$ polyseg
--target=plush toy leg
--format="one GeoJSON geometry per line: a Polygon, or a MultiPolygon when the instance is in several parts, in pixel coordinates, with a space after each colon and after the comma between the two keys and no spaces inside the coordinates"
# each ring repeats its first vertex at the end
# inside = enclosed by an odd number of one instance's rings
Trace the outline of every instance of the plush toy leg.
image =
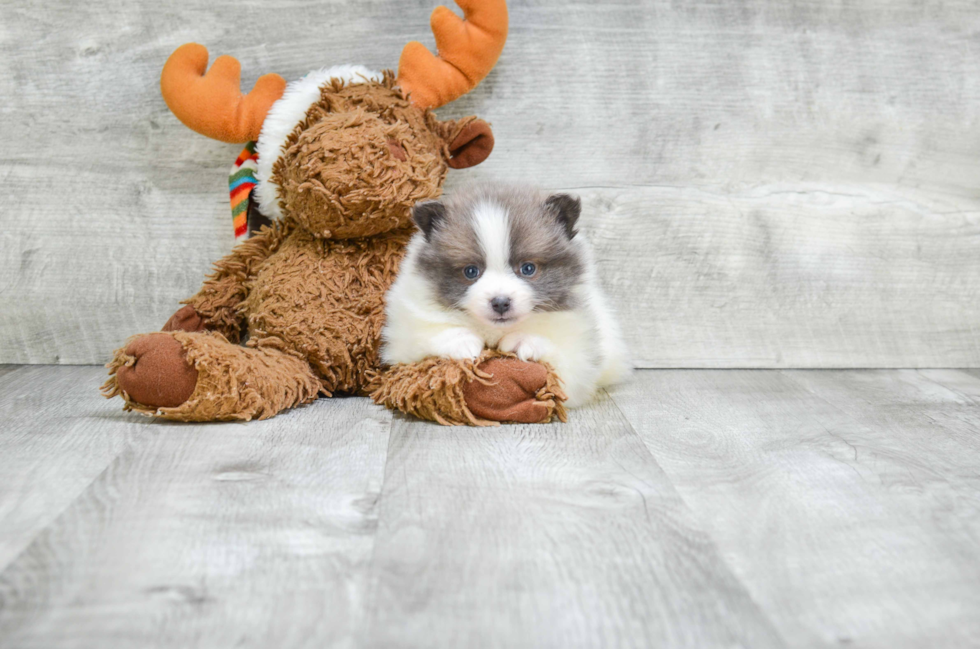
{"type": "Polygon", "coordinates": [[[479,359],[463,361],[431,357],[418,363],[398,365],[385,370],[376,378],[371,396],[375,402],[420,418],[434,421],[446,425],[496,425],[500,422],[545,423],[555,418],[566,422],[566,413],[563,403],[565,396],[560,387],[558,378],[550,367],[544,364],[523,362],[512,356],[488,349],[479,359]]]}
{"type": "Polygon", "coordinates": [[[306,361],[268,344],[255,348],[241,347],[230,343],[217,333],[172,331],[133,337],[123,349],[118,349],[109,365],[110,377],[101,389],[107,398],[119,395],[126,401],[125,409],[179,421],[247,420],[268,418],[287,408],[313,401],[321,390],[321,385],[306,361]]]}

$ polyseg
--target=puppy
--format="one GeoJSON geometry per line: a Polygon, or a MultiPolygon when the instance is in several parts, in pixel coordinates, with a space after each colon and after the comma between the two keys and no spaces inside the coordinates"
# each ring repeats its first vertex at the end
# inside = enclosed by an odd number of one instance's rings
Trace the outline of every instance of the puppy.
{"type": "Polygon", "coordinates": [[[564,194],[547,195],[530,188],[480,184],[442,202],[430,201],[415,205],[412,217],[419,230],[410,242],[396,279],[386,295],[386,324],[383,331],[382,360],[388,364],[411,363],[432,355],[460,359],[477,357],[485,346],[516,354],[521,360],[550,362],[561,379],[571,408],[589,402],[597,388],[620,381],[631,371],[619,326],[600,289],[590,249],[576,229],[581,207],[580,199],[564,194]]]}

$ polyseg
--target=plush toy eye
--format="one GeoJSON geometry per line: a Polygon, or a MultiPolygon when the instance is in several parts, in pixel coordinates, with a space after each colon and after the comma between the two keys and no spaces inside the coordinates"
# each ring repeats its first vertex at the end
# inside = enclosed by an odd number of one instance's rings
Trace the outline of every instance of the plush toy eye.
{"type": "Polygon", "coordinates": [[[535,274],[537,269],[535,264],[530,262],[526,262],[521,265],[520,270],[521,274],[527,277],[531,277],[535,274]]]}
{"type": "Polygon", "coordinates": [[[468,265],[463,269],[463,273],[467,280],[473,280],[477,278],[480,274],[480,270],[478,266],[474,265],[468,265]]]}

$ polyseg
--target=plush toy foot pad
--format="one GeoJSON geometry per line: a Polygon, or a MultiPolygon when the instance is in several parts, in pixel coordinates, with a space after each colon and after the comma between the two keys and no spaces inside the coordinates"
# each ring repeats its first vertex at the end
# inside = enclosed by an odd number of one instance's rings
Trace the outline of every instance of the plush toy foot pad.
{"type": "Polygon", "coordinates": [[[141,336],[128,343],[123,352],[127,358],[126,362],[117,368],[115,376],[118,385],[134,402],[153,408],[176,407],[184,403],[194,391],[198,380],[198,371],[188,362],[182,344],[169,334],[157,333],[141,336]]]}
{"type": "Polygon", "coordinates": [[[475,380],[467,383],[463,386],[463,392],[467,406],[473,414],[480,418],[495,421],[509,421],[523,423],[536,423],[549,420],[552,413],[550,404],[537,400],[537,393],[547,385],[548,373],[545,367],[537,363],[524,362],[509,358],[491,358],[477,367],[480,371],[493,376],[490,384],[475,380]]]}

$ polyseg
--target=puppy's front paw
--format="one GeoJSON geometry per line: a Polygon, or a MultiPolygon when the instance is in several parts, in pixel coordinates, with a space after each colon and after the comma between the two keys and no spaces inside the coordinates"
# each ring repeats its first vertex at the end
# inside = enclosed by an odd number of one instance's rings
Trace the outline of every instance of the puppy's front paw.
{"type": "Polygon", "coordinates": [[[552,350],[552,343],[547,339],[540,336],[518,332],[513,332],[504,336],[497,345],[498,350],[516,354],[521,361],[539,361],[552,350]]]}
{"type": "Polygon", "coordinates": [[[437,356],[455,359],[470,359],[478,357],[483,350],[485,344],[481,338],[466,328],[455,328],[442,332],[433,340],[437,356]]]}

